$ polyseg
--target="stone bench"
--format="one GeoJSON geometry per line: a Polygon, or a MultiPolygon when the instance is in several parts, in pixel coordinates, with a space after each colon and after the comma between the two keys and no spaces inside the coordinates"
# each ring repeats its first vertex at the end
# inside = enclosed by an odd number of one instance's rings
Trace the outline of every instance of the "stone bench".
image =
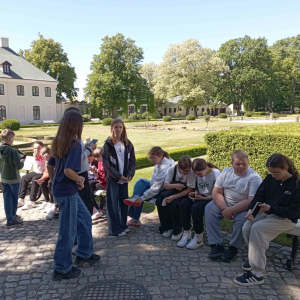
{"type": "Polygon", "coordinates": [[[284,267],[288,270],[293,270],[295,265],[297,256],[299,250],[299,246],[300,228],[300,220],[298,220],[298,222],[295,228],[286,232],[284,233],[286,233],[288,237],[292,238],[293,242],[292,246],[292,250],[290,258],[288,258],[284,267]]]}
{"type": "Polygon", "coordinates": [[[53,120],[44,120],[43,123],[46,124],[53,124],[56,122],[53,120]]]}
{"type": "Polygon", "coordinates": [[[98,118],[92,118],[91,121],[94,122],[100,122],[100,119],[98,118]]]}

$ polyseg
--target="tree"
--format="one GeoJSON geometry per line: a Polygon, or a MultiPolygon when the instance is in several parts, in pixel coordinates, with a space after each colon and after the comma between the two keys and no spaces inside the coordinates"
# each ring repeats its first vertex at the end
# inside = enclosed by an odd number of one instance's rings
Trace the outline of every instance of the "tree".
{"type": "Polygon", "coordinates": [[[181,111],[177,111],[175,114],[175,116],[179,117],[178,118],[178,122],[179,122],[179,118],[180,118],[182,114],[181,111]]]}
{"type": "Polygon", "coordinates": [[[210,121],[210,117],[208,114],[207,117],[206,115],[204,119],[207,124],[206,129],[208,126],[208,122],[210,121]]]}
{"type": "Polygon", "coordinates": [[[160,85],[157,72],[158,67],[155,63],[151,62],[153,63],[147,63],[143,65],[141,69],[141,73],[142,77],[146,80],[148,85],[150,89],[154,94],[154,103],[156,111],[160,114],[160,117],[164,116],[163,115],[162,109],[162,105],[167,103],[169,102],[167,98],[167,92],[166,88],[160,85]]]}
{"type": "Polygon", "coordinates": [[[182,99],[177,103],[188,110],[190,106],[194,108],[194,114],[197,118],[197,106],[207,103],[211,97],[215,94],[216,90],[215,85],[216,78],[224,71],[225,66],[221,59],[211,49],[202,47],[197,40],[190,39],[181,44],[171,45],[163,57],[163,62],[159,65],[157,73],[157,92],[163,97],[165,92],[168,99],[180,95],[182,99]]]}
{"type": "Polygon", "coordinates": [[[77,78],[75,71],[75,68],[71,66],[67,55],[64,51],[60,43],[56,42],[52,39],[45,39],[43,35],[39,35],[39,39],[32,42],[30,49],[20,50],[18,54],[59,82],[57,86],[57,91],[56,95],[57,99],[61,99],[65,95],[68,99],[72,100],[77,97],[77,93],[78,89],[73,86],[77,78]]]}
{"type": "Polygon", "coordinates": [[[106,36],[102,39],[103,42],[100,47],[100,55],[95,55],[91,64],[91,74],[88,75],[87,84],[85,90],[86,97],[92,102],[98,103],[112,113],[112,118],[116,118],[118,108],[127,108],[127,99],[140,99],[145,93],[149,91],[146,81],[142,78],[140,73],[141,67],[141,63],[143,59],[143,50],[135,45],[135,41],[129,38],[126,39],[122,34],[119,33],[112,37],[106,36]]]}

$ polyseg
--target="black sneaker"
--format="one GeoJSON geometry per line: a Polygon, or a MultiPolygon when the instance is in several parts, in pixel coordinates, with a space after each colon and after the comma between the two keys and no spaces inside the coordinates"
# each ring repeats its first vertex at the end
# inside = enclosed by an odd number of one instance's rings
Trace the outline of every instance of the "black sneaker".
{"type": "Polygon", "coordinates": [[[222,245],[224,244],[216,244],[211,246],[212,248],[210,255],[209,253],[209,258],[211,259],[215,259],[220,258],[223,253],[225,250],[224,246],[222,245]]]}
{"type": "Polygon", "coordinates": [[[23,224],[23,220],[21,219],[14,219],[13,221],[7,222],[7,227],[18,226],[23,224]]]}
{"type": "Polygon", "coordinates": [[[55,219],[58,219],[59,217],[59,213],[55,213],[54,216],[55,219]]]}
{"type": "Polygon", "coordinates": [[[228,263],[232,262],[238,253],[238,249],[236,247],[232,246],[230,246],[227,251],[224,252],[221,257],[223,261],[228,262],[228,263]]]}
{"type": "Polygon", "coordinates": [[[81,256],[76,255],[75,262],[76,264],[80,266],[87,262],[87,263],[91,264],[95,264],[96,263],[100,260],[100,256],[96,254],[92,254],[92,256],[90,258],[86,259],[79,257],[81,256]]]}
{"type": "Polygon", "coordinates": [[[238,284],[243,286],[247,286],[260,285],[264,283],[264,281],[263,276],[259,277],[258,277],[255,275],[250,271],[246,272],[248,273],[245,273],[241,276],[236,277],[234,280],[234,282],[238,284]]]}
{"type": "Polygon", "coordinates": [[[248,260],[243,264],[242,269],[245,271],[251,271],[252,269],[250,265],[248,260]]]}
{"type": "Polygon", "coordinates": [[[75,278],[80,276],[81,272],[81,270],[77,268],[73,267],[72,267],[70,271],[66,273],[61,273],[54,270],[52,277],[52,279],[56,281],[56,280],[67,279],[75,278]]]}
{"type": "Polygon", "coordinates": [[[15,218],[15,220],[23,220],[21,216],[20,215],[16,215],[15,218]]]}

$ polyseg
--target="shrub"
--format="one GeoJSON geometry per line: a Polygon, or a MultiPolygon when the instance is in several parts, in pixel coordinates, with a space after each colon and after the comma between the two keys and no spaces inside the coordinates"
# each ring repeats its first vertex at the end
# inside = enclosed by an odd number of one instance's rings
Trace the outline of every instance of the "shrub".
{"type": "Polygon", "coordinates": [[[277,113],[274,113],[273,116],[274,121],[275,120],[279,118],[281,116],[277,113]]]}
{"type": "Polygon", "coordinates": [[[205,140],[207,144],[207,149],[210,161],[214,163],[222,169],[230,166],[232,152],[239,149],[246,151],[249,156],[250,167],[257,171],[263,178],[267,175],[267,171],[265,164],[269,156],[275,153],[281,153],[291,158],[295,162],[296,167],[300,168],[300,146],[299,142],[300,134],[300,123],[283,123],[279,124],[253,127],[248,127],[241,129],[235,128],[231,130],[214,133],[206,133],[205,140]]]}
{"type": "MultiPolygon", "coordinates": [[[[205,155],[207,151],[206,145],[201,145],[197,146],[189,147],[175,149],[168,151],[167,151],[170,155],[173,160],[177,161],[182,155],[187,155],[191,157],[195,157],[203,155],[205,155]]],[[[142,168],[148,167],[153,165],[150,161],[148,155],[137,155],[136,158],[136,163],[137,169],[142,168]]]]}
{"type": "Polygon", "coordinates": [[[142,119],[150,120],[152,118],[152,114],[149,112],[147,111],[142,114],[142,119]]]}
{"type": "Polygon", "coordinates": [[[221,113],[217,116],[220,118],[227,118],[227,114],[225,113],[221,113]]]}
{"type": "Polygon", "coordinates": [[[240,110],[238,114],[240,116],[244,116],[245,112],[241,110],[240,110]]]}
{"type": "Polygon", "coordinates": [[[90,115],[87,114],[83,114],[82,116],[83,118],[83,122],[90,122],[91,120],[90,115]]]}
{"type": "Polygon", "coordinates": [[[110,126],[112,123],[113,119],[111,118],[104,118],[102,121],[102,125],[105,126],[110,126]]]}
{"type": "Polygon", "coordinates": [[[14,119],[6,119],[1,122],[1,129],[10,129],[16,131],[20,129],[20,122],[18,120],[14,119]]]}
{"type": "Polygon", "coordinates": [[[190,114],[186,116],[186,120],[195,120],[195,116],[191,114],[190,114]]]}
{"type": "Polygon", "coordinates": [[[172,121],[172,120],[171,116],[164,116],[163,119],[164,122],[168,122],[172,121]]]}
{"type": "Polygon", "coordinates": [[[299,114],[300,112],[300,108],[296,107],[295,106],[294,110],[296,114],[299,114]]]}
{"type": "Polygon", "coordinates": [[[207,112],[203,112],[203,116],[206,116],[207,114],[207,112]]]}
{"type": "Polygon", "coordinates": [[[141,115],[140,114],[135,112],[136,113],[131,113],[128,118],[131,120],[140,120],[141,119],[141,115]]]}
{"type": "Polygon", "coordinates": [[[247,117],[251,117],[252,115],[252,113],[250,112],[246,112],[245,115],[247,117]]]}

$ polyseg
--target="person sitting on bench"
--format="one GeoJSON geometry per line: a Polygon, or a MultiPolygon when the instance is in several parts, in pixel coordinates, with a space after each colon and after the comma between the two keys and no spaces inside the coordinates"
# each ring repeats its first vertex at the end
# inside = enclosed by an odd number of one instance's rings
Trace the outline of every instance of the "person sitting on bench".
{"type": "Polygon", "coordinates": [[[239,276],[234,280],[237,284],[245,286],[264,284],[263,272],[265,272],[266,264],[266,253],[270,242],[280,234],[290,230],[295,227],[300,216],[300,193],[299,182],[300,176],[298,170],[296,169],[292,160],[281,154],[277,153],[270,156],[266,162],[266,166],[269,172],[257,191],[254,198],[250,204],[248,212],[245,217],[247,220],[244,225],[242,230],[244,238],[248,246],[248,260],[243,266],[243,270],[248,271],[241,276],[239,276]]]}

